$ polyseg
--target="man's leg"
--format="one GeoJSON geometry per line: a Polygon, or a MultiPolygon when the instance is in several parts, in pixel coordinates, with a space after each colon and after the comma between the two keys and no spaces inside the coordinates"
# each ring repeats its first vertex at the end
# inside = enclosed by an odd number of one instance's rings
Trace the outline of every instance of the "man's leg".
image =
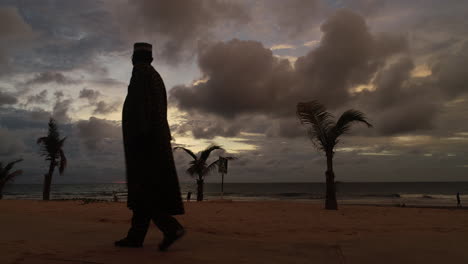
{"type": "Polygon", "coordinates": [[[115,242],[115,246],[126,247],[141,247],[144,241],[149,225],[151,219],[151,215],[146,212],[142,210],[133,210],[133,214],[131,224],[131,226],[126,238],[115,242]]]}
{"type": "Polygon", "coordinates": [[[170,215],[165,213],[157,213],[153,215],[152,219],[155,224],[161,231],[164,235],[163,241],[160,243],[159,248],[162,252],[163,251],[167,250],[173,243],[184,235],[185,231],[183,227],[177,220],[177,219],[170,215]]]}

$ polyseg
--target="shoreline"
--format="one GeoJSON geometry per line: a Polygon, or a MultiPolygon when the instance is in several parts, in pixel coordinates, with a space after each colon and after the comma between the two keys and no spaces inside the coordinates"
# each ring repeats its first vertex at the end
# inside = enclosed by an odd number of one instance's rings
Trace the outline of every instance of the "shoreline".
{"type": "MultiPolygon", "coordinates": [[[[456,205],[456,193],[460,191],[462,203],[468,200],[468,183],[459,183],[447,182],[435,184],[431,182],[409,183],[339,183],[337,195],[339,203],[358,204],[393,204],[404,204],[414,206],[446,206],[450,207],[456,205]]],[[[224,198],[235,200],[259,201],[280,200],[316,202],[320,203],[324,196],[324,183],[225,183],[225,189],[224,198]]],[[[92,199],[113,200],[114,192],[120,200],[126,200],[126,184],[52,184],[52,198],[61,199],[92,199]]],[[[5,186],[4,199],[42,199],[42,186],[38,184],[14,184],[5,186]]],[[[206,183],[205,198],[210,199],[219,199],[221,196],[219,183],[206,183]]],[[[194,184],[182,183],[181,187],[182,199],[186,197],[187,192],[195,193],[194,184]]]]}
{"type": "MultiPolygon", "coordinates": [[[[437,203],[439,204],[418,203],[402,201],[400,203],[388,200],[383,202],[372,202],[372,199],[369,199],[365,202],[356,202],[356,199],[342,200],[338,199],[338,206],[362,206],[385,207],[408,208],[417,208],[440,209],[447,209],[468,210],[468,207],[459,207],[450,203],[437,203]]],[[[201,203],[226,202],[238,202],[242,203],[257,202],[285,202],[296,203],[319,204],[319,205],[324,204],[324,199],[275,199],[271,198],[255,197],[255,199],[206,199],[201,203]]],[[[81,197],[77,197],[75,198],[59,198],[49,200],[62,202],[73,201],[80,201],[84,203],[98,203],[102,202],[109,203],[125,203],[127,200],[120,200],[116,202],[111,199],[100,199],[81,197]]],[[[44,201],[41,199],[15,199],[4,197],[4,201],[44,201]]],[[[183,199],[184,203],[200,203],[195,200],[187,201],[183,199]]]]}

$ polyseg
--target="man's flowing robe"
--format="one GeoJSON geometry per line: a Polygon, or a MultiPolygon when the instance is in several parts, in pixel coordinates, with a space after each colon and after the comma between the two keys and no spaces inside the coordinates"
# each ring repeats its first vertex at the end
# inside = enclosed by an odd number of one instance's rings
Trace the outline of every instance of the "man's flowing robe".
{"type": "Polygon", "coordinates": [[[144,210],[156,213],[160,212],[172,215],[183,214],[184,210],[171,145],[171,136],[167,118],[167,102],[165,86],[158,72],[150,64],[140,64],[134,66],[123,109],[122,123],[128,193],[128,207],[133,210],[144,210]]]}

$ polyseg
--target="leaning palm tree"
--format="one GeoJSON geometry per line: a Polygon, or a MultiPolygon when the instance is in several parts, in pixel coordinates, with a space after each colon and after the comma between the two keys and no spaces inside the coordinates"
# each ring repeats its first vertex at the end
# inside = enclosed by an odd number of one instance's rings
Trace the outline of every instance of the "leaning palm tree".
{"type": "Polygon", "coordinates": [[[5,185],[9,182],[13,180],[13,178],[21,174],[22,174],[22,170],[18,170],[11,172],[9,171],[13,168],[14,164],[15,164],[22,161],[22,159],[18,159],[18,160],[8,163],[4,168],[2,163],[0,161],[0,199],[4,198],[3,197],[3,189],[5,185]]]}
{"type": "Polygon", "coordinates": [[[326,111],[326,108],[321,104],[316,101],[310,101],[312,102],[298,103],[297,108],[297,115],[303,125],[310,125],[308,133],[311,140],[318,150],[323,151],[325,154],[327,162],[326,181],[326,199],[325,208],[331,210],[336,210],[338,209],[336,197],[335,180],[335,176],[333,170],[333,166],[334,148],[339,142],[338,138],[342,135],[347,133],[350,131],[352,123],[359,122],[365,123],[368,127],[372,127],[363,113],[353,109],[345,111],[335,124],[333,115],[326,111]]]}
{"type": "Polygon", "coordinates": [[[48,134],[46,137],[42,137],[37,140],[37,144],[41,144],[41,155],[46,157],[46,161],[49,161],[49,171],[45,174],[44,178],[43,195],[43,200],[50,200],[50,193],[52,178],[56,166],[60,167],[59,168],[59,172],[62,176],[67,164],[67,161],[62,148],[66,137],[61,139],[58,130],[57,126],[53,118],[50,118],[48,125],[48,134]]]}
{"type": "Polygon", "coordinates": [[[205,150],[201,151],[200,157],[198,157],[190,150],[186,148],[180,147],[175,147],[174,150],[181,149],[190,155],[194,159],[190,163],[190,167],[187,169],[187,173],[191,176],[196,178],[197,186],[197,201],[203,201],[203,194],[204,180],[205,176],[215,169],[219,161],[217,160],[208,165],[207,161],[212,151],[217,150],[224,150],[219,146],[213,145],[206,148],[205,150]]]}

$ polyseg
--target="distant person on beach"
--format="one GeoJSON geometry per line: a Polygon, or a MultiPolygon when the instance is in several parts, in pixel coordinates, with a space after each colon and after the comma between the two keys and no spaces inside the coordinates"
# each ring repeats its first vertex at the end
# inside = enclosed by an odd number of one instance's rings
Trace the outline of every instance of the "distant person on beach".
{"type": "Polygon", "coordinates": [[[189,191],[187,194],[187,201],[188,203],[191,199],[191,196],[192,192],[189,191]]]}
{"type": "Polygon", "coordinates": [[[119,200],[119,199],[116,192],[114,190],[113,193],[113,202],[118,202],[119,200]]]}
{"type": "Polygon", "coordinates": [[[123,239],[115,242],[115,246],[122,247],[142,247],[151,219],[162,232],[164,237],[159,246],[160,251],[165,251],[177,240],[185,234],[184,228],[172,215],[185,214],[171,146],[171,136],[167,118],[167,102],[165,86],[159,73],[151,65],[152,59],[152,45],[147,43],[135,43],[132,59],[133,69],[127,96],[124,103],[122,117],[123,138],[125,155],[128,196],[127,207],[133,211],[131,226],[127,236],[123,239]]]}
{"type": "Polygon", "coordinates": [[[456,196],[457,200],[457,207],[462,207],[461,203],[460,194],[458,191],[456,196]]]}

